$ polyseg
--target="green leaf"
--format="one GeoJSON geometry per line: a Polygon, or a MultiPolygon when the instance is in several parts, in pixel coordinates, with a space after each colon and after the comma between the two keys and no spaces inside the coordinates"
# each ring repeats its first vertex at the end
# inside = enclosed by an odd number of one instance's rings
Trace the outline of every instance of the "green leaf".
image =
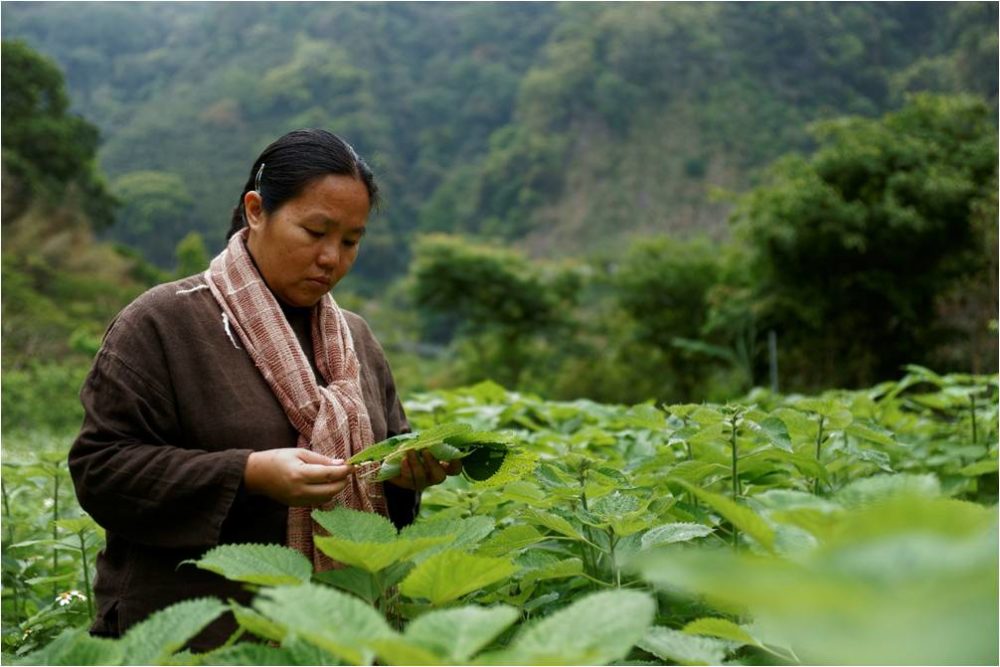
{"type": "Polygon", "coordinates": [[[402,581],[399,588],[402,593],[412,598],[425,598],[435,605],[446,603],[496,582],[507,578],[515,572],[516,568],[510,559],[478,556],[456,551],[446,551],[432,557],[421,563],[402,581]]]}
{"type": "Polygon", "coordinates": [[[100,530],[98,524],[89,516],[61,519],[55,522],[58,527],[72,533],[79,533],[88,530],[92,530],[96,531],[100,530]]]}
{"type": "Polygon", "coordinates": [[[354,594],[370,604],[374,604],[380,594],[375,580],[371,573],[356,567],[337,568],[318,573],[313,577],[316,581],[354,594]]]}
{"type": "Polygon", "coordinates": [[[854,437],[892,448],[897,448],[900,444],[887,433],[880,432],[871,427],[856,422],[847,427],[846,433],[854,437]]]}
{"type": "Polygon", "coordinates": [[[516,550],[529,546],[545,539],[543,535],[533,526],[524,524],[518,524],[505,528],[492,536],[477,549],[477,554],[488,556],[501,556],[516,550]]]}
{"type": "Polygon", "coordinates": [[[288,632],[299,637],[352,664],[369,664],[373,657],[372,644],[375,640],[395,635],[382,616],[374,609],[357,598],[328,587],[311,584],[284,586],[264,589],[254,601],[254,607],[262,614],[287,628],[288,632]]]}
{"type": "Polygon", "coordinates": [[[752,510],[725,497],[691,485],[681,480],[674,480],[700,499],[717,511],[741,531],[751,537],[767,550],[773,553],[775,536],[774,531],[764,520],[752,510]]]}
{"type": "Polygon", "coordinates": [[[121,640],[126,664],[152,665],[166,662],[172,654],[179,650],[206,626],[227,610],[226,605],[214,598],[200,598],[180,602],[156,612],[143,621],[129,629],[121,640]]]}
{"type": "Polygon", "coordinates": [[[417,438],[417,434],[410,433],[398,435],[370,446],[364,449],[360,452],[349,458],[346,462],[352,465],[372,461],[378,461],[383,459],[393,453],[404,443],[410,440],[417,438]]]}
{"type": "Polygon", "coordinates": [[[760,431],[772,445],[780,449],[790,452],[792,451],[792,444],[787,425],[779,418],[775,416],[769,416],[759,423],[760,431]]]}
{"type": "Polygon", "coordinates": [[[23,581],[30,586],[32,586],[71,581],[75,582],[79,574],[78,572],[74,571],[56,575],[33,577],[23,581]]]}
{"type": "Polygon", "coordinates": [[[451,540],[450,536],[409,539],[400,538],[390,542],[359,542],[342,539],[334,536],[313,537],[317,548],[331,558],[341,563],[357,567],[372,573],[376,573],[396,563],[409,558],[426,549],[451,540]]]}
{"type": "Polygon", "coordinates": [[[43,665],[99,665],[104,664],[113,665],[122,664],[124,650],[121,642],[109,639],[90,636],[86,628],[67,628],[47,645],[18,660],[16,664],[43,665]]]}
{"type": "Polygon", "coordinates": [[[383,543],[395,541],[397,535],[397,531],[394,525],[386,518],[376,513],[360,511],[339,506],[329,511],[314,510],[311,515],[314,520],[333,537],[356,542],[372,542],[383,543]]]}
{"type": "Polygon", "coordinates": [[[881,475],[855,480],[838,491],[835,498],[846,507],[851,508],[883,501],[894,496],[902,494],[910,494],[928,497],[934,497],[940,495],[941,491],[939,482],[933,474],[916,475],[904,474],[881,475]]]}
{"type": "Polygon", "coordinates": [[[761,642],[748,633],[744,628],[726,619],[705,617],[697,619],[686,624],[682,631],[689,634],[700,635],[705,635],[748,645],[761,646],[761,642]]]}
{"type": "Polygon", "coordinates": [[[525,518],[535,523],[565,536],[580,540],[584,539],[579,531],[568,521],[562,517],[552,513],[539,510],[530,510],[525,513],[525,518]]]}
{"type": "Polygon", "coordinates": [[[379,664],[407,666],[408,665],[437,665],[448,664],[445,660],[428,649],[402,637],[396,636],[374,640],[371,645],[379,657],[379,664]]]}
{"type": "Polygon", "coordinates": [[[256,636],[278,642],[282,641],[287,633],[284,626],[271,620],[254,610],[231,602],[230,608],[239,626],[256,636]]]}
{"type": "Polygon", "coordinates": [[[476,447],[463,460],[462,465],[463,474],[470,479],[476,481],[484,481],[496,474],[500,469],[508,453],[507,450],[488,447],[476,447]]]}
{"type": "Polygon", "coordinates": [[[237,545],[221,545],[206,552],[200,559],[182,561],[182,564],[191,563],[202,569],[217,573],[231,580],[259,585],[274,585],[291,584],[308,582],[312,575],[312,565],[304,555],[295,549],[275,544],[239,544],[237,545]]]}
{"type": "Polygon", "coordinates": [[[522,587],[530,586],[538,581],[571,577],[579,575],[583,573],[583,564],[581,559],[574,557],[556,561],[537,568],[530,569],[522,578],[522,587]]]}
{"type": "Polygon", "coordinates": [[[635,644],[642,638],[653,619],[657,605],[649,594],[636,591],[615,590],[590,594],[580,598],[567,607],[522,629],[507,650],[484,657],[489,663],[498,664],[598,665],[624,658],[635,644]]]}
{"type": "Polygon", "coordinates": [[[715,532],[713,528],[701,524],[686,522],[661,525],[651,529],[642,535],[641,544],[643,550],[658,545],[688,541],[709,535],[715,532]]]}
{"type": "Polygon", "coordinates": [[[235,645],[198,655],[196,664],[228,666],[257,665],[270,666],[316,664],[337,664],[334,662],[330,663],[300,662],[296,660],[296,655],[288,649],[283,647],[275,647],[262,644],[244,642],[235,645]]]}
{"type": "Polygon", "coordinates": [[[638,642],[638,646],[662,659],[686,665],[713,665],[722,664],[728,651],[733,648],[733,644],[717,639],[697,636],[660,626],[649,629],[645,636],[638,642]]]}
{"type": "Polygon", "coordinates": [[[375,477],[375,481],[382,482],[393,479],[400,476],[402,471],[402,464],[398,461],[392,461],[386,460],[380,466],[378,472],[375,477]]]}
{"type": "Polygon", "coordinates": [[[516,608],[504,605],[491,607],[477,607],[473,606],[431,611],[412,621],[404,633],[405,640],[431,653],[441,662],[447,664],[467,664],[472,657],[519,619],[520,613],[516,608]]]}
{"type": "Polygon", "coordinates": [[[992,473],[997,473],[999,468],[997,459],[986,459],[966,466],[958,470],[959,474],[969,477],[975,477],[992,473]]]}
{"type": "Polygon", "coordinates": [[[493,532],[496,523],[491,517],[481,516],[474,516],[460,519],[444,521],[426,521],[420,520],[404,528],[400,533],[400,537],[410,539],[449,536],[452,541],[445,541],[413,556],[412,561],[420,562],[445,549],[450,549],[470,551],[474,549],[482,540],[493,532]]]}

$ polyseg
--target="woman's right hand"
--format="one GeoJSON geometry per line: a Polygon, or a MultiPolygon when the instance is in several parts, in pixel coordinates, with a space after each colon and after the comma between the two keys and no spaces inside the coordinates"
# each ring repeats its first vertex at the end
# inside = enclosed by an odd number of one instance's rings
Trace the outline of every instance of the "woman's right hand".
{"type": "Polygon", "coordinates": [[[304,448],[280,448],[251,453],[247,460],[244,476],[245,488],[251,493],[263,494],[284,505],[312,507],[321,505],[331,500],[346,487],[354,467],[338,459],[332,459],[304,448]]]}

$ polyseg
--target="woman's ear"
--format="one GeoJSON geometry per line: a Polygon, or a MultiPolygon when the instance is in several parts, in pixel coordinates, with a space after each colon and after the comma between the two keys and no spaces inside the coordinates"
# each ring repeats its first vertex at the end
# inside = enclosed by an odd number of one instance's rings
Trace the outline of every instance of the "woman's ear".
{"type": "Polygon", "coordinates": [[[257,191],[252,190],[245,193],[243,200],[246,220],[248,225],[252,230],[258,229],[263,225],[264,219],[264,213],[262,205],[262,199],[257,191]]]}

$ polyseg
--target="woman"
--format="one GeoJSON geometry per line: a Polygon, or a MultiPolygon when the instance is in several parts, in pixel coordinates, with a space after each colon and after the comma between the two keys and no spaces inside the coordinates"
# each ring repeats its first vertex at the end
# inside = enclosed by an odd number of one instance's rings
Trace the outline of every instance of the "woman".
{"type": "MultiPolygon", "coordinates": [[[[180,563],[222,543],[286,543],[308,554],[319,570],[334,565],[312,548],[312,509],[336,504],[386,514],[399,528],[415,519],[421,489],[459,471],[426,457],[410,456],[398,477],[384,484],[366,482],[345,460],[367,445],[409,430],[383,351],[361,317],[338,308],[328,293],[351,269],[379,190],[370,169],[341,138],[321,130],[296,130],[276,140],[256,159],[234,215],[228,244],[205,273],[153,288],[124,309],[110,326],[81,393],[86,418],[68,459],[80,505],[106,529],[106,547],[97,559],[95,634],[117,636],[152,612],[183,599],[206,596],[250,601],[248,592],[214,574],[180,563]]],[[[207,628],[191,645],[200,651],[221,644],[236,627],[228,614],[207,628]]]]}

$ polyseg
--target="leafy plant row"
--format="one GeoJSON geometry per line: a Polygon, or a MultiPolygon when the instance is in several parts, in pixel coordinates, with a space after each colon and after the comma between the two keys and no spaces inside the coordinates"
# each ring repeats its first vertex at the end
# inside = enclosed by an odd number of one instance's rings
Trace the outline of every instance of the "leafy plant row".
{"type": "Polygon", "coordinates": [[[83,629],[67,631],[24,661],[49,664],[603,664],[621,661],[710,665],[729,660],[784,663],[990,663],[997,658],[997,377],[940,376],[914,366],[903,380],[858,392],[832,392],[816,398],[757,393],[737,405],[612,406],[583,401],[554,404],[489,385],[419,396],[407,405],[410,418],[423,435],[458,423],[475,432],[504,431],[530,456],[491,485],[455,478],[425,494],[420,520],[399,533],[382,517],[339,509],[314,514],[329,535],[315,538],[318,547],[345,567],[317,575],[297,552],[275,545],[225,545],[184,566],[216,571],[257,591],[251,606],[201,599],[163,610],[115,641],[89,637],[83,629]],[[189,638],[222,613],[233,613],[240,629],[229,646],[198,656],[182,649],[189,638]]]}

